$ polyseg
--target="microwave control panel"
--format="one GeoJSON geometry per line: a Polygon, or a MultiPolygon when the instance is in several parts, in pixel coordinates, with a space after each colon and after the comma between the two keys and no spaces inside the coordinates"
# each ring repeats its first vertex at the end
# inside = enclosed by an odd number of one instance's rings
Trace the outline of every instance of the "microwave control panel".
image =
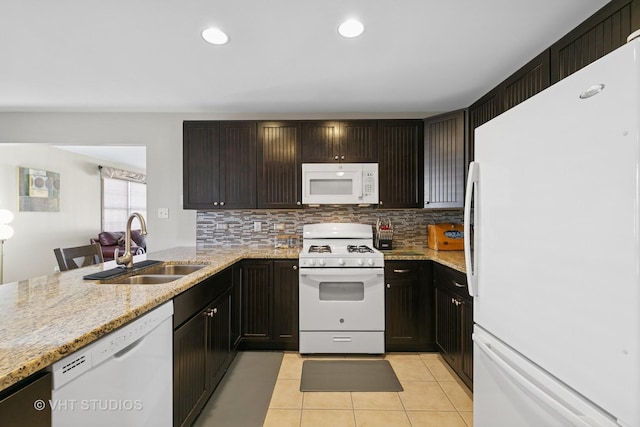
{"type": "Polygon", "coordinates": [[[363,175],[363,192],[364,196],[370,196],[375,195],[375,189],[376,173],[373,171],[364,171],[363,175]]]}

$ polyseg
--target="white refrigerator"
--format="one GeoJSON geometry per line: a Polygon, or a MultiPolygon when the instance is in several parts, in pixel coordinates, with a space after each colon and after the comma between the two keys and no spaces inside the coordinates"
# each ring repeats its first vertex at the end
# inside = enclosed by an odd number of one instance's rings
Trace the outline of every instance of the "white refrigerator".
{"type": "Polygon", "coordinates": [[[468,237],[473,226],[473,239],[465,239],[469,290],[474,299],[474,423],[475,427],[640,426],[640,38],[616,50],[476,129],[475,161],[470,164],[465,207],[465,233],[468,237]]]}

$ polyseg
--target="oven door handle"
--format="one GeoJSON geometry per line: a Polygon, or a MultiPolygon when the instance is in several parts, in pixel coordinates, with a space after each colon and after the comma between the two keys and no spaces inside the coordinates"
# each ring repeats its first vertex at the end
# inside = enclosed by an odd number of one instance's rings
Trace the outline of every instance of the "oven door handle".
{"type": "Polygon", "coordinates": [[[334,276],[338,275],[343,276],[349,276],[376,275],[384,276],[384,269],[380,268],[371,269],[349,268],[300,268],[299,271],[300,276],[334,276]]]}

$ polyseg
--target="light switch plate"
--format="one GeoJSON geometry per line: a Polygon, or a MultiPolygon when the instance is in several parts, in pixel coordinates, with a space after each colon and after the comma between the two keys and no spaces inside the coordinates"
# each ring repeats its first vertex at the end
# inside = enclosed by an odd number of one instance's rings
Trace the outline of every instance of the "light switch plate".
{"type": "Polygon", "coordinates": [[[255,221],[254,224],[254,230],[255,232],[259,232],[262,231],[262,223],[258,221],[255,221]]]}
{"type": "Polygon", "coordinates": [[[169,218],[169,209],[167,208],[158,208],[158,218],[163,219],[165,219],[169,218]]]}
{"type": "Polygon", "coordinates": [[[274,224],[274,230],[277,231],[284,231],[285,229],[285,224],[283,223],[278,223],[274,224]]]}

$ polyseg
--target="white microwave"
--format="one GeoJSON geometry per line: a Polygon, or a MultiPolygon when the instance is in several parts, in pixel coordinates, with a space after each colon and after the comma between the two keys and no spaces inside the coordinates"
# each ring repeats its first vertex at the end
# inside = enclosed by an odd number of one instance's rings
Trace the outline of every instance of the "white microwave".
{"type": "Polygon", "coordinates": [[[378,184],[378,163],[302,163],[302,203],[309,205],[342,204],[370,205],[379,203],[378,184]]]}

